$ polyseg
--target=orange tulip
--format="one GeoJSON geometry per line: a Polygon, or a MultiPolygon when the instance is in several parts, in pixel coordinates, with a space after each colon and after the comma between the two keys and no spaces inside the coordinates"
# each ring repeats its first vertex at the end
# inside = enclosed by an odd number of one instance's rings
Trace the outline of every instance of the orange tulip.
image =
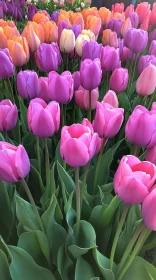
{"type": "Polygon", "coordinates": [[[110,10],[104,7],[101,7],[99,10],[99,15],[102,21],[103,26],[104,25],[108,24],[108,23],[111,19],[111,17],[112,15],[110,10]]]}
{"type": "Polygon", "coordinates": [[[99,34],[99,32],[101,28],[101,19],[96,17],[97,16],[88,16],[86,20],[86,29],[90,29],[94,34],[96,36],[100,35],[99,34]]]}
{"type": "Polygon", "coordinates": [[[50,18],[49,14],[45,11],[39,11],[34,15],[33,20],[33,21],[39,24],[44,23],[42,22],[46,22],[50,20],[50,18]]]}
{"type": "Polygon", "coordinates": [[[8,26],[13,27],[15,27],[16,26],[14,22],[9,20],[6,21],[8,22],[6,22],[8,26]]]}
{"type": "Polygon", "coordinates": [[[5,20],[4,19],[0,19],[0,27],[4,28],[7,24],[5,20]]]}
{"type": "Polygon", "coordinates": [[[73,13],[72,15],[71,13],[70,20],[72,24],[76,24],[80,25],[83,30],[84,28],[84,21],[83,17],[81,13],[73,13]]]}
{"type": "Polygon", "coordinates": [[[23,65],[28,62],[29,58],[29,49],[28,44],[26,38],[25,38],[21,36],[20,37],[16,36],[11,39],[13,40],[8,40],[8,48],[13,61],[14,66],[18,66],[19,67],[23,65]]]}
{"type": "Polygon", "coordinates": [[[65,15],[61,13],[60,15],[59,13],[57,25],[58,23],[58,26],[61,21],[66,21],[68,24],[69,27],[71,24],[68,16],[67,18],[66,15],[65,15]]]}
{"type": "Polygon", "coordinates": [[[143,21],[144,22],[140,25],[140,29],[145,30],[143,31],[148,31],[150,22],[151,11],[148,12],[150,13],[148,13],[143,21]]]}
{"type": "Polygon", "coordinates": [[[108,45],[115,48],[118,48],[118,42],[117,33],[110,30],[111,29],[107,29],[103,31],[102,42],[104,46],[108,45]]]}
{"type": "Polygon", "coordinates": [[[112,13],[112,18],[114,18],[118,20],[123,20],[124,22],[125,18],[125,14],[124,13],[120,14],[122,13],[114,13],[113,15],[112,13]]]}
{"type": "Polygon", "coordinates": [[[95,41],[95,37],[94,33],[90,30],[83,29],[85,30],[82,30],[81,34],[84,35],[88,36],[90,41],[95,41]]]}
{"type": "Polygon", "coordinates": [[[4,33],[7,38],[8,39],[12,39],[14,35],[15,36],[20,36],[20,34],[18,30],[17,31],[17,27],[15,27],[5,26],[3,30],[4,30],[4,33]]]}
{"type": "Polygon", "coordinates": [[[125,33],[128,28],[132,28],[132,24],[130,18],[128,17],[123,24],[121,30],[121,34],[124,38],[125,33]]]}
{"type": "Polygon", "coordinates": [[[55,22],[51,21],[47,21],[47,22],[42,24],[42,27],[44,31],[44,38],[45,36],[44,42],[47,43],[58,42],[58,28],[55,22]]]}
{"type": "Polygon", "coordinates": [[[2,19],[0,19],[0,27],[4,28],[6,26],[15,27],[16,26],[14,22],[9,20],[7,21],[6,21],[2,19]]]}
{"type": "Polygon", "coordinates": [[[24,29],[21,35],[25,37],[26,38],[31,52],[35,52],[40,46],[40,44],[44,42],[44,31],[41,25],[34,22],[28,22],[27,26],[24,29]]]}
{"type": "Polygon", "coordinates": [[[2,27],[0,27],[0,49],[7,48],[7,39],[6,35],[5,35],[2,27]]]}
{"type": "Polygon", "coordinates": [[[81,12],[85,22],[86,22],[87,17],[90,15],[94,16],[99,17],[98,11],[97,8],[93,7],[91,8],[89,8],[85,9],[81,12]]]}

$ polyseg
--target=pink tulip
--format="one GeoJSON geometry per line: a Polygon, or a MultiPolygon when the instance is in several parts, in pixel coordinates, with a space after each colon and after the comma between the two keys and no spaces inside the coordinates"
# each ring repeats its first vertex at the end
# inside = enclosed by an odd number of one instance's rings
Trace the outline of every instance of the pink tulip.
{"type": "Polygon", "coordinates": [[[114,179],[114,186],[115,192],[119,197],[125,204],[138,204],[142,203],[148,194],[149,194],[150,190],[154,183],[156,178],[156,167],[152,163],[144,161],[142,163],[137,157],[129,155],[127,156],[123,156],[121,160],[118,168],[115,174],[114,179]]]}
{"type": "Polygon", "coordinates": [[[81,72],[77,71],[72,74],[72,75],[74,83],[74,91],[78,90],[78,89],[80,86],[80,73],[81,72]]]}
{"type": "Polygon", "coordinates": [[[28,116],[27,114],[29,130],[35,135],[42,138],[46,138],[51,136],[56,132],[58,131],[60,123],[60,108],[58,103],[53,101],[51,102],[47,105],[44,100],[43,100],[39,98],[36,98],[32,100],[31,101],[28,108],[28,116]]]}
{"type": "Polygon", "coordinates": [[[119,104],[117,96],[115,92],[111,90],[109,90],[104,97],[102,102],[104,103],[108,103],[109,104],[115,108],[118,108],[119,104]]]}
{"type": "Polygon", "coordinates": [[[136,90],[140,95],[145,96],[153,94],[154,90],[155,92],[156,84],[156,67],[152,64],[145,68],[139,77],[136,84],[136,90]]]}
{"type": "Polygon", "coordinates": [[[75,91],[75,101],[78,106],[82,109],[85,110],[89,110],[90,108],[90,101],[91,103],[91,108],[93,111],[96,107],[96,102],[98,99],[99,95],[98,88],[95,89],[90,92],[89,90],[85,90],[81,85],[77,91],[75,91]]]}
{"type": "Polygon", "coordinates": [[[133,112],[129,118],[126,125],[125,131],[127,139],[134,144],[138,146],[142,146],[147,148],[151,148],[155,146],[156,144],[156,111],[153,110],[149,111],[144,107],[140,105],[136,106],[133,112]]]}
{"type": "Polygon", "coordinates": [[[18,112],[17,108],[15,104],[13,105],[11,101],[7,99],[0,102],[0,132],[9,131],[13,129],[16,125],[18,118],[18,112]]]}
{"type": "Polygon", "coordinates": [[[123,122],[124,116],[124,109],[120,108],[115,108],[109,104],[101,102],[102,103],[98,102],[96,104],[96,113],[94,121],[93,120],[93,125],[94,131],[98,133],[99,137],[107,139],[107,138],[111,138],[115,136],[119,131],[123,122]]]}
{"type": "Polygon", "coordinates": [[[140,24],[140,29],[147,31],[148,31],[149,27],[150,19],[151,11],[149,11],[149,12],[144,19],[141,25],[140,24]]]}
{"type": "Polygon", "coordinates": [[[156,102],[153,102],[152,104],[151,111],[156,110],[156,102]]]}
{"type": "Polygon", "coordinates": [[[49,94],[48,79],[47,77],[40,77],[39,80],[39,84],[40,88],[39,97],[40,98],[44,100],[46,102],[50,100],[49,94]]]}
{"type": "Polygon", "coordinates": [[[156,231],[156,200],[156,185],[153,190],[151,192],[144,200],[142,206],[142,214],[145,225],[150,229],[154,231],[156,231]]]}
{"type": "Polygon", "coordinates": [[[95,154],[98,139],[98,135],[96,133],[92,134],[90,128],[81,124],[74,124],[70,126],[65,126],[62,128],[61,137],[60,152],[62,157],[68,165],[69,165],[74,168],[82,166],[85,166],[92,158],[95,154]]]}
{"type": "Polygon", "coordinates": [[[147,150],[145,158],[147,162],[148,161],[156,165],[156,146],[152,147],[154,148],[148,149],[147,150]]]}
{"type": "Polygon", "coordinates": [[[22,179],[26,177],[30,171],[30,162],[27,154],[23,146],[21,145],[20,145],[17,147],[6,142],[2,142],[1,140],[0,145],[0,179],[1,179],[9,183],[13,183],[17,182],[22,179]]]}
{"type": "Polygon", "coordinates": [[[135,12],[138,14],[139,20],[139,24],[141,24],[146,16],[147,16],[150,10],[150,4],[147,2],[143,2],[139,4],[138,4],[135,12]]]}
{"type": "Polygon", "coordinates": [[[110,80],[110,88],[117,93],[121,93],[122,92],[127,88],[128,82],[128,70],[123,68],[119,68],[115,70],[112,74],[110,80]]]}
{"type": "Polygon", "coordinates": [[[74,90],[73,92],[74,86],[74,82],[71,73],[68,71],[63,72],[60,76],[58,73],[52,71],[52,72],[49,73],[48,77],[49,95],[51,99],[52,100],[57,102],[60,104],[66,104],[70,102],[73,96],[74,90]]]}

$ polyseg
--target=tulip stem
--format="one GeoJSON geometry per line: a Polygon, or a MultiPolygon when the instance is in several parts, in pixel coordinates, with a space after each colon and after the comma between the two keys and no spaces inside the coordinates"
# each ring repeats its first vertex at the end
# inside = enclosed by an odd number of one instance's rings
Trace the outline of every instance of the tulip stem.
{"type": "Polygon", "coordinates": [[[143,221],[142,221],[137,228],[132,237],[123,255],[118,268],[118,275],[119,275],[121,271],[124,266],[129,255],[132,250],[132,249],[138,238],[140,234],[144,227],[144,225],[143,221]]]}
{"type": "Polygon", "coordinates": [[[15,105],[14,93],[13,95],[13,90],[9,77],[8,79],[8,83],[11,93],[13,102],[15,105]]]}
{"type": "Polygon", "coordinates": [[[80,226],[81,210],[81,199],[80,192],[79,177],[79,169],[77,168],[75,168],[75,176],[76,192],[76,208],[77,218],[76,231],[77,239],[78,241],[79,233],[80,226]]]}
{"type": "Polygon", "coordinates": [[[133,250],[131,255],[128,260],[123,269],[119,275],[120,276],[116,279],[118,280],[122,280],[124,275],[125,275],[125,274],[129,267],[132,263],[135,257],[138,253],[147,239],[149,235],[151,232],[150,228],[149,230],[144,224],[144,227],[141,233],[133,250]]]}
{"type": "Polygon", "coordinates": [[[113,266],[114,259],[116,248],[120,234],[124,223],[129,209],[129,205],[125,205],[120,221],[115,235],[112,247],[110,258],[110,270],[112,270],[113,266]]]}
{"type": "Polygon", "coordinates": [[[40,151],[39,138],[40,137],[36,136],[36,148],[37,152],[38,166],[39,173],[41,176],[41,162],[40,151]]]}
{"type": "Polygon", "coordinates": [[[47,143],[47,139],[45,138],[44,138],[44,142],[45,154],[45,160],[46,174],[46,186],[48,187],[50,184],[50,171],[49,156],[48,147],[47,143]]]}
{"type": "Polygon", "coordinates": [[[82,204],[84,192],[87,179],[89,169],[90,165],[90,161],[89,161],[85,168],[85,171],[82,184],[81,187],[81,207],[82,209],[82,204]]]}
{"type": "Polygon", "coordinates": [[[28,197],[32,207],[36,215],[37,220],[41,230],[43,231],[41,232],[45,232],[41,219],[41,218],[38,211],[33,198],[28,186],[25,180],[23,179],[22,178],[21,182],[24,189],[28,197]]]}
{"type": "Polygon", "coordinates": [[[97,181],[99,170],[100,165],[102,156],[104,150],[105,144],[106,142],[104,138],[103,143],[103,144],[99,154],[98,157],[96,165],[94,179],[93,190],[93,194],[95,194],[97,185],[97,181]]]}

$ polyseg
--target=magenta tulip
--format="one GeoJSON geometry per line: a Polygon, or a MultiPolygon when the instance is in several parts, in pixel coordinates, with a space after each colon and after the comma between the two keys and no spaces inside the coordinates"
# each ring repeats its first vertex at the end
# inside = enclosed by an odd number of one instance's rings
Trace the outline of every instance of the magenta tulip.
{"type": "Polygon", "coordinates": [[[18,118],[18,112],[17,108],[15,104],[13,105],[11,101],[6,99],[0,102],[0,132],[9,131],[13,129],[16,125],[18,118]]]}
{"type": "Polygon", "coordinates": [[[129,155],[127,156],[123,156],[121,160],[118,168],[115,174],[114,179],[114,186],[115,192],[119,197],[125,204],[138,204],[142,203],[149,193],[151,188],[153,185],[155,181],[156,177],[156,166],[149,162],[141,162],[138,158],[134,156],[129,155]]]}
{"type": "Polygon", "coordinates": [[[61,137],[60,152],[62,157],[68,165],[69,165],[74,168],[80,167],[81,166],[85,166],[92,158],[95,154],[97,143],[98,135],[95,133],[92,134],[90,128],[81,124],[74,124],[71,126],[66,126],[62,128],[61,137]]]}
{"type": "Polygon", "coordinates": [[[98,99],[99,95],[98,88],[95,89],[91,91],[87,90],[85,90],[81,85],[77,91],[76,90],[74,95],[75,97],[75,101],[76,103],[81,109],[88,110],[90,109],[90,101],[91,103],[91,108],[93,111],[96,107],[96,102],[98,99]]]}
{"type": "Polygon", "coordinates": [[[117,96],[115,92],[111,90],[109,90],[106,94],[103,99],[103,103],[107,103],[116,108],[118,108],[119,104],[117,96]]]}
{"type": "Polygon", "coordinates": [[[154,148],[148,149],[147,148],[146,157],[145,155],[145,160],[150,162],[156,165],[156,146],[152,147],[154,148]]]}
{"type": "Polygon", "coordinates": [[[51,102],[47,105],[44,100],[40,99],[41,98],[36,98],[31,101],[28,108],[28,116],[27,114],[29,130],[35,135],[42,138],[46,138],[51,136],[56,132],[58,131],[60,123],[60,108],[58,103],[53,101],[51,102]]]}
{"type": "Polygon", "coordinates": [[[150,229],[154,231],[156,231],[156,200],[156,186],[155,186],[148,196],[144,199],[142,206],[142,214],[145,225],[150,229]]]}
{"type": "Polygon", "coordinates": [[[115,70],[112,74],[110,80],[110,88],[117,93],[121,93],[122,92],[127,88],[128,82],[128,70],[123,68],[119,68],[115,70]]]}
{"type": "Polygon", "coordinates": [[[46,77],[40,77],[39,80],[39,84],[40,88],[39,97],[40,98],[44,100],[46,102],[50,100],[49,91],[48,82],[48,78],[46,77]]]}
{"type": "Polygon", "coordinates": [[[22,145],[20,145],[17,147],[6,142],[0,142],[0,179],[1,179],[9,183],[13,183],[17,182],[22,179],[23,179],[27,176],[30,171],[30,162],[27,153],[22,145]]]}
{"type": "Polygon", "coordinates": [[[6,49],[0,49],[0,79],[6,79],[10,77],[14,74],[15,68],[13,64],[13,63],[12,59],[9,53],[9,50],[5,48],[6,49]]]}
{"type": "Polygon", "coordinates": [[[149,66],[145,68],[139,77],[136,84],[136,90],[139,94],[143,96],[147,96],[153,94],[155,90],[156,86],[156,66],[155,66],[151,64],[149,66]]]}
{"type": "Polygon", "coordinates": [[[26,70],[24,71],[20,71],[17,75],[17,88],[19,95],[25,99],[33,99],[39,96],[40,89],[39,85],[39,81],[37,73],[34,71],[26,70]]]}
{"type": "Polygon", "coordinates": [[[115,49],[114,47],[106,46],[102,48],[101,61],[101,66],[103,70],[111,72],[120,67],[121,67],[121,64],[119,54],[119,49],[115,49]]]}
{"type": "Polygon", "coordinates": [[[156,56],[156,40],[154,40],[150,43],[152,44],[150,45],[148,54],[151,55],[156,56]]]}
{"type": "Polygon", "coordinates": [[[147,68],[150,64],[152,64],[156,66],[156,57],[153,55],[148,55],[144,56],[140,56],[139,62],[138,65],[138,71],[140,75],[146,67],[147,68]]]}
{"type": "Polygon", "coordinates": [[[74,91],[78,90],[78,89],[80,86],[80,73],[81,72],[77,71],[72,74],[72,75],[74,83],[74,91]]]}

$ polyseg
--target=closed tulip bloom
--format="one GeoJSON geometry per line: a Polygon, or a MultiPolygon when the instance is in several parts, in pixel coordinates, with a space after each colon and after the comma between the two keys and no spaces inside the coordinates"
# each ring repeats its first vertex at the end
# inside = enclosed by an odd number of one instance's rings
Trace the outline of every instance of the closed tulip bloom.
{"type": "Polygon", "coordinates": [[[74,124],[71,126],[67,126],[63,127],[61,133],[61,137],[60,152],[62,157],[68,165],[69,165],[74,168],[80,167],[81,166],[85,166],[92,158],[95,154],[97,143],[98,136],[96,133],[92,134],[91,130],[86,126],[79,124],[74,124]]]}
{"type": "Polygon", "coordinates": [[[20,37],[16,36],[15,38],[14,36],[12,40],[8,40],[8,48],[13,61],[14,66],[19,67],[20,67],[28,62],[29,58],[29,49],[28,44],[26,38],[22,37],[22,36],[20,37]]]}
{"type": "Polygon", "coordinates": [[[51,20],[55,22],[57,24],[59,13],[58,11],[54,11],[51,16],[51,20]]]}
{"type": "Polygon", "coordinates": [[[97,42],[84,42],[82,49],[82,60],[89,59],[93,60],[97,58],[101,59],[102,48],[102,44],[98,44],[97,42]]]}
{"type": "Polygon", "coordinates": [[[101,66],[103,70],[105,70],[109,72],[111,72],[120,67],[121,67],[121,64],[119,54],[119,50],[109,46],[106,46],[102,48],[101,62],[101,66]]]}
{"type": "Polygon", "coordinates": [[[78,106],[82,109],[85,110],[89,110],[90,108],[90,99],[91,101],[91,108],[93,111],[96,107],[96,102],[98,99],[99,95],[98,88],[94,89],[90,92],[89,90],[85,90],[81,85],[78,90],[76,90],[74,95],[75,97],[75,101],[78,106]]]}
{"type": "Polygon", "coordinates": [[[115,192],[119,197],[125,204],[138,204],[142,203],[149,193],[151,188],[153,185],[155,181],[156,177],[156,167],[152,163],[144,161],[142,163],[137,157],[130,155],[126,156],[123,156],[121,160],[118,168],[115,174],[114,179],[114,188],[115,192]]]}
{"type": "Polygon", "coordinates": [[[42,27],[44,31],[44,42],[48,44],[54,42],[58,42],[58,28],[55,22],[51,21],[47,21],[47,22],[42,24],[42,27]]]}
{"type": "Polygon", "coordinates": [[[6,35],[5,35],[2,27],[0,27],[0,49],[8,48],[7,47],[7,39],[6,35]]]}
{"type": "Polygon", "coordinates": [[[153,110],[151,111],[156,110],[156,102],[153,102],[152,105],[151,110],[153,110]]]}
{"type": "Polygon", "coordinates": [[[58,131],[60,124],[60,108],[58,103],[53,101],[52,101],[47,105],[44,100],[43,100],[39,98],[34,98],[36,99],[31,100],[30,104],[29,104],[27,117],[28,121],[29,130],[35,135],[41,138],[46,138],[51,136],[58,131]]]}
{"type": "Polygon", "coordinates": [[[24,71],[20,71],[17,75],[17,88],[19,95],[25,99],[33,99],[39,96],[39,90],[40,92],[38,76],[36,72],[34,71],[26,70],[24,71]]]}
{"type": "Polygon", "coordinates": [[[109,104],[102,102],[97,102],[96,105],[96,114],[94,119],[93,124],[94,131],[98,133],[99,137],[107,139],[114,137],[119,131],[123,122],[124,118],[124,109],[120,108],[115,108],[109,104]]]}
{"type": "Polygon", "coordinates": [[[39,11],[34,15],[32,20],[38,24],[40,24],[44,22],[46,22],[50,20],[50,15],[44,10],[40,10],[42,11],[39,11]]]}
{"type": "Polygon", "coordinates": [[[8,26],[5,26],[3,30],[4,30],[4,33],[7,39],[11,39],[15,36],[20,36],[19,30],[18,32],[16,25],[15,27],[11,27],[7,25],[8,26]]]}
{"type": "Polygon", "coordinates": [[[87,35],[89,37],[90,41],[95,41],[95,37],[94,33],[90,30],[83,29],[81,33],[83,35],[87,35]]]}
{"type": "Polygon", "coordinates": [[[74,32],[75,38],[76,40],[77,38],[80,34],[81,34],[82,30],[81,26],[77,24],[75,24],[71,26],[71,30],[74,32]]]}
{"type": "Polygon", "coordinates": [[[150,18],[151,12],[150,10],[149,12],[144,19],[141,25],[140,24],[140,29],[147,31],[148,31],[150,22],[150,18]]]}
{"type": "Polygon", "coordinates": [[[99,12],[99,15],[101,19],[103,25],[104,25],[108,24],[111,19],[111,11],[108,9],[104,7],[101,7],[98,12],[99,12]]]}
{"type": "Polygon", "coordinates": [[[149,40],[150,44],[153,40],[156,40],[156,29],[153,30],[153,31],[149,33],[149,40]]]}
{"type": "Polygon", "coordinates": [[[62,60],[59,48],[57,44],[55,43],[48,44],[44,43],[43,42],[40,46],[40,47],[36,52],[35,56],[37,65],[40,70],[48,73],[51,71],[56,71],[61,64],[62,60]]]}
{"type": "Polygon", "coordinates": [[[149,149],[148,148],[145,156],[145,160],[150,162],[156,165],[156,146],[152,147],[154,148],[149,149]]]}
{"type": "Polygon", "coordinates": [[[88,41],[89,43],[90,40],[88,36],[86,35],[80,34],[77,38],[75,43],[75,47],[77,54],[81,57],[82,56],[82,52],[83,46],[85,41],[88,41]]]}
{"type": "Polygon", "coordinates": [[[114,3],[116,4],[112,5],[112,13],[123,13],[124,11],[124,3],[114,3]]]}
{"type": "Polygon", "coordinates": [[[154,3],[153,6],[150,17],[150,25],[155,25],[156,23],[156,3],[154,3]]]}
{"type": "Polygon", "coordinates": [[[60,104],[66,104],[70,102],[73,96],[74,90],[74,82],[71,73],[67,71],[66,71],[59,75],[58,73],[54,72],[50,72],[48,76],[49,93],[51,100],[58,102],[60,104]]]}
{"type": "Polygon", "coordinates": [[[154,231],[156,231],[156,202],[155,204],[156,198],[156,185],[153,189],[144,200],[142,206],[142,215],[144,223],[148,228],[154,231]]]}
{"type": "Polygon", "coordinates": [[[110,88],[117,93],[121,93],[122,92],[127,88],[128,82],[128,70],[123,68],[119,68],[115,70],[112,74],[110,80],[110,88]]]}
{"type": "Polygon", "coordinates": [[[154,110],[149,111],[144,107],[139,105],[137,106],[136,106],[133,112],[129,118],[126,125],[125,131],[127,139],[134,144],[138,146],[142,146],[146,148],[153,148],[156,144],[156,111],[154,110]]]}
{"type": "Polygon", "coordinates": [[[123,24],[121,30],[121,35],[124,37],[125,34],[127,29],[132,28],[132,24],[130,18],[128,17],[123,24]]]}
{"type": "Polygon", "coordinates": [[[151,55],[152,55],[156,57],[156,40],[154,40],[150,43],[152,44],[150,45],[148,54],[151,55]]]}
{"type": "Polygon", "coordinates": [[[93,32],[95,36],[98,36],[101,26],[101,19],[95,16],[88,16],[86,22],[86,29],[89,29],[93,32]]]}
{"type": "Polygon", "coordinates": [[[27,26],[24,29],[22,33],[22,37],[23,36],[26,38],[31,52],[34,53],[38,48],[39,50],[40,44],[44,42],[44,32],[42,26],[34,22],[32,23],[33,22],[28,22],[27,26]]]}
{"type": "Polygon", "coordinates": [[[6,142],[2,142],[1,140],[0,145],[0,176],[1,180],[3,180],[9,183],[15,183],[24,178],[29,174],[30,170],[30,162],[26,151],[22,145],[20,145],[17,147],[6,142]]]}
{"type": "Polygon", "coordinates": [[[110,30],[111,29],[107,29],[103,31],[102,40],[102,44],[105,46],[109,45],[110,46],[116,48],[118,48],[118,42],[117,33],[110,30]]]}
{"type": "Polygon", "coordinates": [[[99,59],[96,59],[93,61],[89,59],[85,59],[85,60],[81,62],[80,71],[80,82],[83,88],[87,90],[92,90],[96,88],[100,85],[102,76],[101,66],[100,61],[99,59]],[[94,76],[93,74],[94,72],[94,76]]]}
{"type": "Polygon", "coordinates": [[[71,30],[64,29],[61,34],[60,41],[60,50],[64,53],[69,53],[73,51],[75,47],[75,36],[73,31],[71,30]]]}
{"type": "Polygon", "coordinates": [[[156,86],[156,66],[155,66],[151,64],[149,66],[145,68],[139,77],[136,84],[136,90],[139,94],[144,96],[151,95],[153,93],[154,93],[156,86]]]}
{"type": "Polygon", "coordinates": [[[16,125],[18,117],[18,112],[17,108],[15,104],[13,105],[11,101],[7,99],[0,102],[0,117],[1,115],[0,122],[0,132],[3,132],[12,130],[16,125]]]}
{"type": "Polygon", "coordinates": [[[85,26],[83,17],[81,13],[73,13],[72,20],[71,18],[72,25],[79,25],[82,31],[84,29],[84,25],[85,26]]]}
{"type": "Polygon", "coordinates": [[[137,15],[138,13],[139,20],[139,24],[142,24],[143,21],[145,17],[146,17],[150,10],[150,4],[148,2],[145,2],[138,4],[136,10],[137,15]]]}
{"type": "Polygon", "coordinates": [[[0,79],[6,79],[12,76],[13,75],[15,70],[12,59],[9,53],[9,50],[5,48],[5,49],[0,50],[0,79]]]}
{"type": "Polygon", "coordinates": [[[130,17],[131,23],[133,28],[138,28],[139,20],[137,13],[133,12],[129,14],[129,19],[130,17]]]}
{"type": "Polygon", "coordinates": [[[145,68],[146,68],[150,65],[152,64],[156,66],[156,57],[153,55],[147,55],[145,56],[140,56],[138,66],[138,70],[139,74],[141,74],[145,68]]]}
{"type": "Polygon", "coordinates": [[[111,90],[109,90],[104,97],[102,101],[104,103],[105,103],[109,104],[115,108],[118,108],[119,104],[117,96],[115,92],[111,90]]]}
{"type": "Polygon", "coordinates": [[[134,5],[132,4],[128,6],[125,11],[125,18],[129,17],[130,14],[134,12],[134,5]]]}
{"type": "Polygon", "coordinates": [[[147,45],[148,41],[148,33],[146,31],[139,29],[131,28],[127,30],[124,37],[124,45],[128,48],[133,52],[136,53],[140,53],[144,51],[147,45]],[[141,42],[141,44],[138,43],[141,42]]]}
{"type": "Polygon", "coordinates": [[[60,41],[60,37],[63,30],[65,29],[69,29],[69,24],[64,20],[63,20],[59,22],[58,27],[58,43],[60,41]]]}
{"type": "Polygon", "coordinates": [[[106,29],[110,29],[118,34],[116,35],[119,36],[121,32],[122,24],[123,26],[123,21],[121,20],[119,20],[112,18],[106,26],[106,29]]]}
{"type": "Polygon", "coordinates": [[[37,12],[37,9],[35,5],[29,5],[28,8],[28,20],[31,21],[32,21],[32,20],[34,16],[37,12]]]}
{"type": "Polygon", "coordinates": [[[40,87],[39,98],[40,98],[44,100],[46,102],[50,100],[49,93],[48,81],[48,77],[40,77],[39,80],[39,89],[40,87]]]}
{"type": "Polygon", "coordinates": [[[80,73],[81,72],[77,71],[73,73],[72,76],[74,83],[74,91],[78,90],[78,89],[80,86],[80,73]]]}

